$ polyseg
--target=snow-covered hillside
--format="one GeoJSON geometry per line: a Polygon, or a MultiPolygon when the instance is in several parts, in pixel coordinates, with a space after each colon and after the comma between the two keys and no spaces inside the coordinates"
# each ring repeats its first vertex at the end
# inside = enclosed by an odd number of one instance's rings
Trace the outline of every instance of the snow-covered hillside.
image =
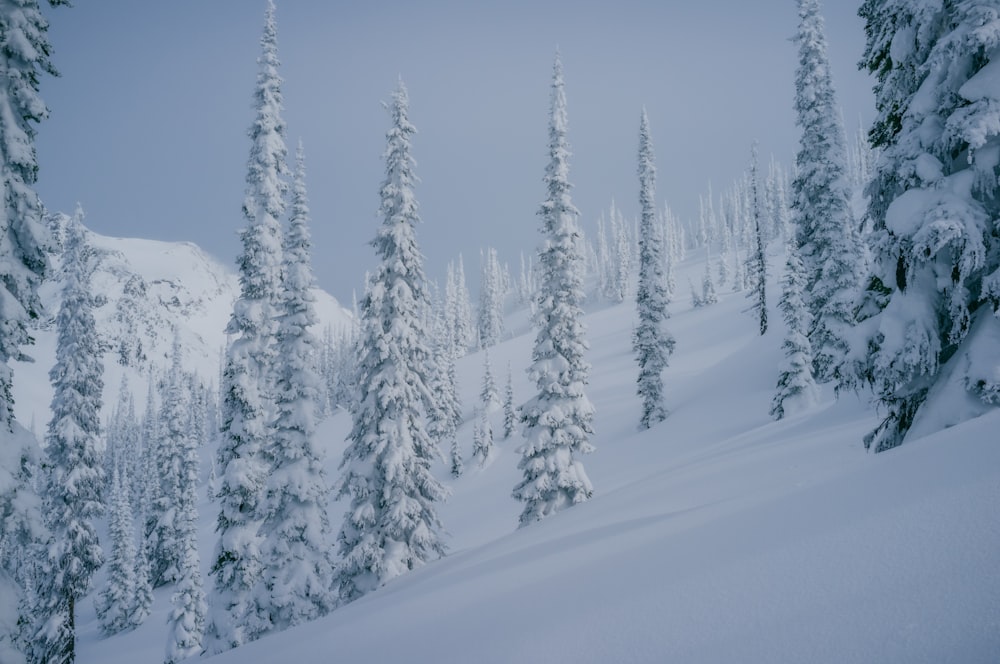
{"type": "MultiPolygon", "coordinates": [[[[494,412],[495,451],[482,468],[469,458],[484,357],[476,353],[458,361],[466,423],[459,432],[466,456],[466,474],[452,481],[443,462],[434,470],[454,491],[440,515],[449,534],[450,555],[408,574],[317,621],[273,635],[209,660],[213,662],[669,662],[996,662],[1000,648],[1000,448],[997,444],[998,411],[874,456],[865,452],[861,438],[877,421],[865,399],[826,393],[816,408],[776,423],[768,417],[783,333],[780,322],[760,338],[743,294],[722,292],[719,304],[694,309],[686,295],[673,302],[669,325],[678,345],[665,376],[668,419],[640,434],[631,339],[634,304],[593,305],[586,319],[593,368],[588,394],[596,407],[594,453],[582,458],[596,491],[592,500],[525,528],[516,529],[520,506],[509,495],[518,480],[516,440],[500,440],[502,412],[494,412]]],[[[90,599],[80,603],[78,663],[162,662],[170,588],[158,590],[152,616],[134,632],[103,638],[90,599]]],[[[533,338],[526,333],[492,348],[489,356],[498,377],[511,362],[517,402],[532,395],[525,372],[533,338]]],[[[319,432],[329,475],[335,477],[350,421],[342,412],[326,421],[319,432]]],[[[203,571],[208,570],[216,511],[201,492],[199,531],[203,571]]],[[[704,262],[691,260],[679,269],[680,283],[702,274],[704,262]]],[[[333,502],[330,518],[338,525],[345,505],[333,502]]]]}
{"type": "MultiPolygon", "coordinates": [[[[113,403],[122,377],[127,375],[141,403],[151,368],[157,370],[167,366],[175,332],[180,334],[185,369],[197,373],[206,384],[218,384],[220,355],[226,344],[225,329],[240,287],[234,269],[210,256],[192,243],[174,243],[140,239],[107,237],[88,231],[87,238],[96,255],[92,284],[98,333],[105,352],[105,411],[113,403]]],[[[15,411],[18,421],[43,431],[52,394],[47,374],[55,359],[55,316],[59,308],[62,284],[58,254],[51,257],[55,278],[44,283],[40,292],[47,314],[35,334],[36,344],[27,350],[34,363],[15,363],[15,411]]],[[[326,292],[316,289],[316,307],[320,322],[319,336],[327,324],[336,329],[349,323],[351,314],[326,292]]],[[[69,217],[58,213],[50,218],[50,226],[58,243],[69,217]]]]}

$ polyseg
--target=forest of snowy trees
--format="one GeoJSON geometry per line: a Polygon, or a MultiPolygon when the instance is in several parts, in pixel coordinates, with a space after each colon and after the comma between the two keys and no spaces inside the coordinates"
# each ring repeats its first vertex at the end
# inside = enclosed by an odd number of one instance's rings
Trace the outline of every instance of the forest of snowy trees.
{"type": "Polygon", "coordinates": [[[379,216],[371,244],[375,256],[350,327],[321,329],[315,306],[305,148],[288,151],[275,2],[268,0],[258,62],[238,265],[239,290],[226,331],[229,341],[212,381],[185,369],[177,330],[170,360],[149,370],[148,385],[122,383],[112,404],[105,381],[90,286],[92,252],[79,208],[53,250],[36,185],[35,131],[47,112],[38,85],[54,67],[38,0],[0,3],[0,150],[5,204],[0,211],[0,663],[73,663],[77,604],[92,592],[101,627],[108,636],[135,628],[149,616],[155,588],[172,587],[164,662],[224,652],[273,633],[317,619],[448,553],[447,526],[440,513],[452,480],[489,465],[499,442],[514,438],[521,480],[509,489],[524,528],[592,497],[595,490],[580,457],[591,451],[597,402],[591,402],[585,305],[634,304],[633,339],[638,430],[654,429],[672,417],[667,395],[672,360],[686,352],[670,332],[670,304],[680,297],[676,269],[689,256],[705,262],[700,283],[688,282],[693,308],[712,307],[724,293],[745,296],[745,325],[782,348],[769,415],[778,420],[815,406],[822,386],[874,401],[879,421],[862,443],[877,453],[903,444],[911,430],[932,431],[1000,406],[1000,12],[994,2],[865,0],[860,9],[868,42],[860,65],[875,75],[876,122],[850,141],[837,101],[819,0],[798,0],[794,107],[799,143],[792,165],[763,159],[748,136],[744,176],[718,191],[707,185],[695,220],[680,219],[656,193],[657,167],[648,109],[639,109],[635,189],[640,216],[629,220],[613,199],[587,235],[571,196],[568,80],[558,53],[552,70],[546,164],[539,163],[538,247],[520,254],[513,270],[492,246],[481,248],[475,302],[468,281],[478,271],[459,254],[447,266],[443,289],[425,275],[408,90],[401,79],[388,102],[379,216]],[[57,275],[64,285],[54,323],[59,345],[49,375],[54,393],[41,442],[14,419],[11,363],[31,352],[32,331],[41,315],[39,287],[57,275]],[[509,314],[527,308],[534,340],[527,374],[534,393],[515,395],[511,366],[492,366],[490,350],[516,333],[509,314]],[[337,477],[327,477],[317,426],[338,411],[352,422],[337,477]],[[198,498],[200,467],[206,467],[217,542],[211,551],[198,551],[198,498]],[[455,361],[482,350],[482,383],[459,387],[455,361]],[[466,421],[472,423],[471,457],[457,432],[466,421]],[[331,521],[330,499],[343,503],[344,522],[331,521]],[[460,395],[480,393],[467,418],[460,395]],[[767,319],[774,301],[782,324],[767,319]],[[448,477],[433,473],[443,459],[448,477]]]}

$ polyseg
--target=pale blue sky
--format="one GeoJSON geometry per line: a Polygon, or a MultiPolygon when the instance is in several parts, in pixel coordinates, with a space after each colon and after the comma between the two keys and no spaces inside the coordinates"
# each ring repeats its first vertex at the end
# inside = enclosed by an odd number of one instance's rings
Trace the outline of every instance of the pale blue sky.
{"type": "MultiPolygon", "coordinates": [[[[317,275],[321,285],[346,303],[376,259],[367,243],[374,235],[387,115],[380,106],[401,76],[409,88],[422,220],[418,235],[431,278],[443,278],[445,262],[463,251],[472,288],[476,289],[480,247],[495,246],[516,270],[519,250],[534,250],[538,239],[535,212],[542,198],[551,61],[558,46],[564,61],[572,148],[571,179],[583,226],[589,232],[613,196],[629,217],[637,212],[636,139],[641,105],[649,110],[658,166],[658,199],[686,218],[696,214],[698,197],[711,179],[718,192],[744,170],[753,138],[761,141],[761,151],[791,165],[798,135],[792,110],[796,15],[795,0],[610,1],[562,0],[510,0],[505,2],[277,0],[278,31],[289,148],[301,137],[306,147],[317,275]]],[[[265,4],[263,0],[79,0],[75,7],[49,10],[54,61],[63,77],[43,79],[42,91],[52,116],[38,128],[39,190],[49,209],[68,211],[81,201],[91,227],[103,234],[193,241],[232,266],[237,254],[253,88],[265,4]]],[[[834,75],[849,131],[873,116],[870,80],[855,69],[865,40],[856,2],[828,1],[824,7],[834,75]]]]}

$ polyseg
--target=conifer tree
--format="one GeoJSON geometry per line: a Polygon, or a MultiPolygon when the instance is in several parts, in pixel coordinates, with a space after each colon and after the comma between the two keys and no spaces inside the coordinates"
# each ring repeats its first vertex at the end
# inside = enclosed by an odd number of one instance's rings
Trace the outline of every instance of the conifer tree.
{"type": "Polygon", "coordinates": [[[56,362],[49,374],[53,389],[50,418],[46,435],[47,473],[43,510],[52,535],[38,593],[44,604],[40,613],[45,619],[34,637],[48,662],[73,662],[75,654],[75,603],[90,590],[92,576],[103,563],[103,556],[94,521],[103,513],[102,491],[104,476],[98,450],[101,436],[99,415],[102,404],[103,370],[90,290],[91,254],[82,224],[82,212],[79,207],[68,229],[63,256],[64,281],[61,306],[56,318],[57,341],[56,362]]]}
{"type": "Polygon", "coordinates": [[[501,403],[499,393],[493,373],[488,351],[484,352],[484,362],[482,386],[480,394],[480,400],[483,407],[488,411],[493,409],[501,403]]]}
{"type": "MultiPolygon", "coordinates": [[[[165,664],[172,664],[201,653],[205,627],[207,607],[202,584],[197,538],[197,486],[199,461],[197,451],[198,442],[191,434],[178,439],[178,480],[174,504],[178,558],[177,584],[171,602],[173,606],[168,618],[168,635],[165,664]]],[[[173,353],[172,387],[183,385],[184,381],[180,371],[181,354],[179,337],[175,337],[173,353]]]]}
{"type": "Polygon", "coordinates": [[[128,500],[127,478],[123,481],[118,463],[113,468],[109,504],[109,518],[110,553],[106,582],[95,602],[95,608],[103,630],[109,635],[136,626],[146,615],[136,613],[136,583],[135,572],[137,559],[131,510],[128,500]]]}
{"type": "Polygon", "coordinates": [[[796,176],[792,183],[793,213],[800,253],[807,275],[805,297],[813,320],[809,335],[816,377],[823,381],[832,380],[841,381],[838,367],[847,351],[846,335],[853,321],[853,307],[857,294],[860,250],[853,227],[846,159],[846,141],[833,86],[822,19],[818,0],[798,0],[799,24],[796,40],[799,51],[799,64],[796,71],[795,107],[798,125],[802,132],[796,160],[796,176]]]}
{"type": "Polygon", "coordinates": [[[767,267],[765,249],[763,213],[761,202],[761,193],[759,183],[759,168],[757,143],[753,142],[751,153],[751,163],[749,177],[749,195],[754,233],[754,244],[747,265],[747,272],[751,288],[747,296],[753,301],[749,310],[756,314],[760,336],[764,335],[768,328],[767,306],[766,299],[766,273],[767,267]]]}
{"type": "Polygon", "coordinates": [[[517,415],[514,403],[513,378],[510,363],[508,363],[503,405],[504,419],[503,439],[509,439],[515,432],[515,428],[517,420],[517,415]]]}
{"type": "Polygon", "coordinates": [[[490,247],[483,255],[483,264],[480,294],[479,321],[480,348],[489,348],[500,341],[504,333],[503,302],[505,291],[503,284],[501,270],[496,250],[490,247]]]}
{"type": "Polygon", "coordinates": [[[276,418],[273,441],[268,450],[270,464],[267,488],[267,516],[262,525],[264,596],[259,600],[270,617],[274,629],[283,629],[316,618],[332,609],[333,566],[329,553],[329,522],[326,506],[329,491],[323,469],[323,454],[315,439],[316,420],[315,407],[320,380],[314,369],[314,358],[318,353],[317,341],[310,330],[317,322],[314,304],[309,215],[306,195],[304,153],[301,142],[298,147],[289,227],[284,244],[283,294],[277,334],[278,353],[282,361],[277,371],[276,418]]]}
{"type": "MultiPolygon", "coordinates": [[[[30,579],[19,571],[20,552],[33,550],[37,541],[45,537],[39,497],[32,483],[40,451],[29,436],[15,435],[13,404],[13,372],[9,361],[27,359],[24,349],[33,342],[29,327],[42,311],[37,289],[50,270],[45,252],[49,239],[42,217],[43,207],[34,188],[39,171],[34,144],[37,125],[49,112],[39,93],[39,84],[43,73],[55,74],[47,32],[48,24],[40,9],[38,0],[26,0],[0,5],[0,35],[4,44],[0,52],[0,137],[0,188],[0,301],[3,323],[0,327],[0,524],[0,616],[18,616],[18,603],[26,600],[25,585],[30,579]]],[[[14,634],[16,625],[0,622],[0,661],[21,664],[26,652],[14,634]]],[[[51,5],[68,4],[63,0],[48,0],[51,5]]]]}
{"type": "Polygon", "coordinates": [[[705,306],[717,303],[718,299],[711,272],[711,261],[709,257],[706,257],[706,265],[702,282],[702,291],[700,299],[701,306],[705,306]]]}
{"type": "Polygon", "coordinates": [[[1000,24],[994,3],[969,1],[939,3],[875,2],[866,1],[859,12],[866,23],[867,44],[862,64],[875,74],[877,116],[869,137],[882,154],[868,191],[875,264],[861,308],[859,330],[849,358],[859,380],[873,387],[883,419],[864,441],[876,453],[900,445],[915,428],[927,433],[1000,405],[1000,384],[996,373],[1000,360],[995,341],[1000,333],[1000,244],[996,225],[1000,214],[1000,187],[996,174],[1000,129],[997,119],[1000,92],[995,84],[996,46],[1000,41],[1000,24]]]}
{"type": "Polygon", "coordinates": [[[642,401],[641,428],[645,429],[666,418],[667,410],[663,403],[663,386],[662,371],[667,367],[669,355],[674,351],[675,342],[672,336],[665,328],[665,321],[668,317],[666,287],[664,278],[661,239],[655,228],[655,168],[652,144],[647,115],[644,108],[641,117],[639,137],[638,170],[640,182],[640,204],[641,210],[639,246],[640,250],[639,282],[636,298],[639,322],[632,342],[639,368],[637,392],[642,401]]]}
{"type": "Polygon", "coordinates": [[[472,454],[474,459],[478,459],[480,468],[485,465],[492,451],[494,439],[493,434],[492,425],[489,418],[489,414],[485,408],[477,407],[474,417],[475,423],[472,454]]]}
{"type": "Polygon", "coordinates": [[[242,211],[247,225],[241,232],[243,251],[238,260],[240,293],[226,331],[234,338],[228,350],[223,377],[223,432],[216,458],[220,476],[218,495],[220,509],[215,527],[219,536],[210,570],[215,583],[206,634],[206,650],[213,654],[253,640],[270,627],[269,617],[262,613],[255,590],[262,578],[259,526],[264,514],[266,463],[263,454],[271,433],[274,414],[273,393],[274,341],[278,300],[280,292],[281,240],[280,220],[285,210],[284,195],[287,189],[285,124],[281,116],[282,106],[274,2],[268,1],[255,96],[256,116],[250,130],[251,148],[246,179],[247,193],[242,211]]]}
{"type": "Polygon", "coordinates": [[[588,381],[589,365],[582,359],[586,345],[582,314],[583,286],[579,271],[581,238],[577,223],[578,212],[570,199],[566,102],[561,59],[557,55],[554,63],[549,130],[549,162],[546,169],[547,196],[538,213],[542,221],[543,241],[539,251],[541,281],[537,298],[535,322],[537,330],[529,373],[539,392],[522,406],[521,413],[525,443],[519,450],[522,456],[518,464],[524,478],[513,489],[513,497],[525,504],[518,522],[523,526],[590,498],[594,489],[577,455],[593,451],[588,439],[592,431],[593,407],[583,390],[588,381]]]}
{"type": "Polygon", "coordinates": [[[430,462],[440,454],[425,428],[424,419],[429,403],[427,371],[431,354],[424,322],[430,297],[414,232],[419,219],[413,187],[416,181],[410,148],[415,129],[408,117],[409,100],[401,81],[388,107],[393,125],[387,133],[386,176],[380,191],[383,222],[372,243],[381,262],[371,277],[361,308],[361,342],[357,388],[360,397],[352,414],[353,426],[341,465],[339,496],[352,499],[337,540],[341,555],[337,583],[341,601],[350,602],[445,551],[436,505],[447,496],[446,490],[430,473],[430,462]]]}
{"type": "Polygon", "coordinates": [[[172,350],[170,370],[163,388],[159,432],[155,449],[157,486],[151,508],[154,515],[154,526],[150,538],[153,543],[150,547],[151,583],[155,587],[177,582],[180,578],[183,549],[180,539],[181,535],[180,513],[178,509],[178,502],[181,490],[183,456],[191,438],[188,415],[191,409],[190,394],[183,370],[180,338],[175,334],[172,350]]]}
{"type": "Polygon", "coordinates": [[[770,413],[776,419],[781,419],[787,414],[814,404],[818,398],[818,390],[812,375],[812,358],[807,336],[811,315],[803,299],[806,277],[805,270],[798,253],[797,243],[793,235],[786,243],[786,260],[785,271],[782,281],[782,293],[778,306],[787,327],[783,343],[784,359],[781,364],[777,386],[770,413]]]}

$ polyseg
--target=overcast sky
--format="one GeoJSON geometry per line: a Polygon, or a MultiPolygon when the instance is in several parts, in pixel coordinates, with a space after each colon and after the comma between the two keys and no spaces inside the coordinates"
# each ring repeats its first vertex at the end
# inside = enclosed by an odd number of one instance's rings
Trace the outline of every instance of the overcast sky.
{"type": "MultiPolygon", "coordinates": [[[[614,0],[399,1],[277,0],[279,50],[290,155],[299,137],[305,144],[318,282],[346,304],[376,260],[368,241],[374,236],[388,115],[382,108],[400,76],[409,88],[421,218],[418,237],[431,278],[443,279],[445,263],[463,251],[471,288],[477,288],[480,247],[494,246],[516,270],[520,250],[534,250],[538,241],[536,211],[542,199],[551,65],[557,47],[564,61],[570,128],[572,194],[588,233],[613,197],[628,217],[637,214],[636,148],[640,108],[647,106],[658,165],[657,196],[686,219],[697,214],[698,195],[712,182],[718,192],[745,169],[752,139],[787,165],[793,161],[798,138],[792,108],[797,14],[795,0],[614,0]]],[[[193,241],[231,266],[240,250],[241,209],[264,0],[82,0],[73,7],[48,10],[53,59],[62,76],[42,80],[42,93],[52,112],[38,132],[39,192],[49,209],[70,212],[79,200],[93,229],[107,235],[193,241]]],[[[829,0],[823,5],[835,81],[849,132],[873,117],[870,79],[855,68],[865,42],[856,2],[829,0]]]]}

